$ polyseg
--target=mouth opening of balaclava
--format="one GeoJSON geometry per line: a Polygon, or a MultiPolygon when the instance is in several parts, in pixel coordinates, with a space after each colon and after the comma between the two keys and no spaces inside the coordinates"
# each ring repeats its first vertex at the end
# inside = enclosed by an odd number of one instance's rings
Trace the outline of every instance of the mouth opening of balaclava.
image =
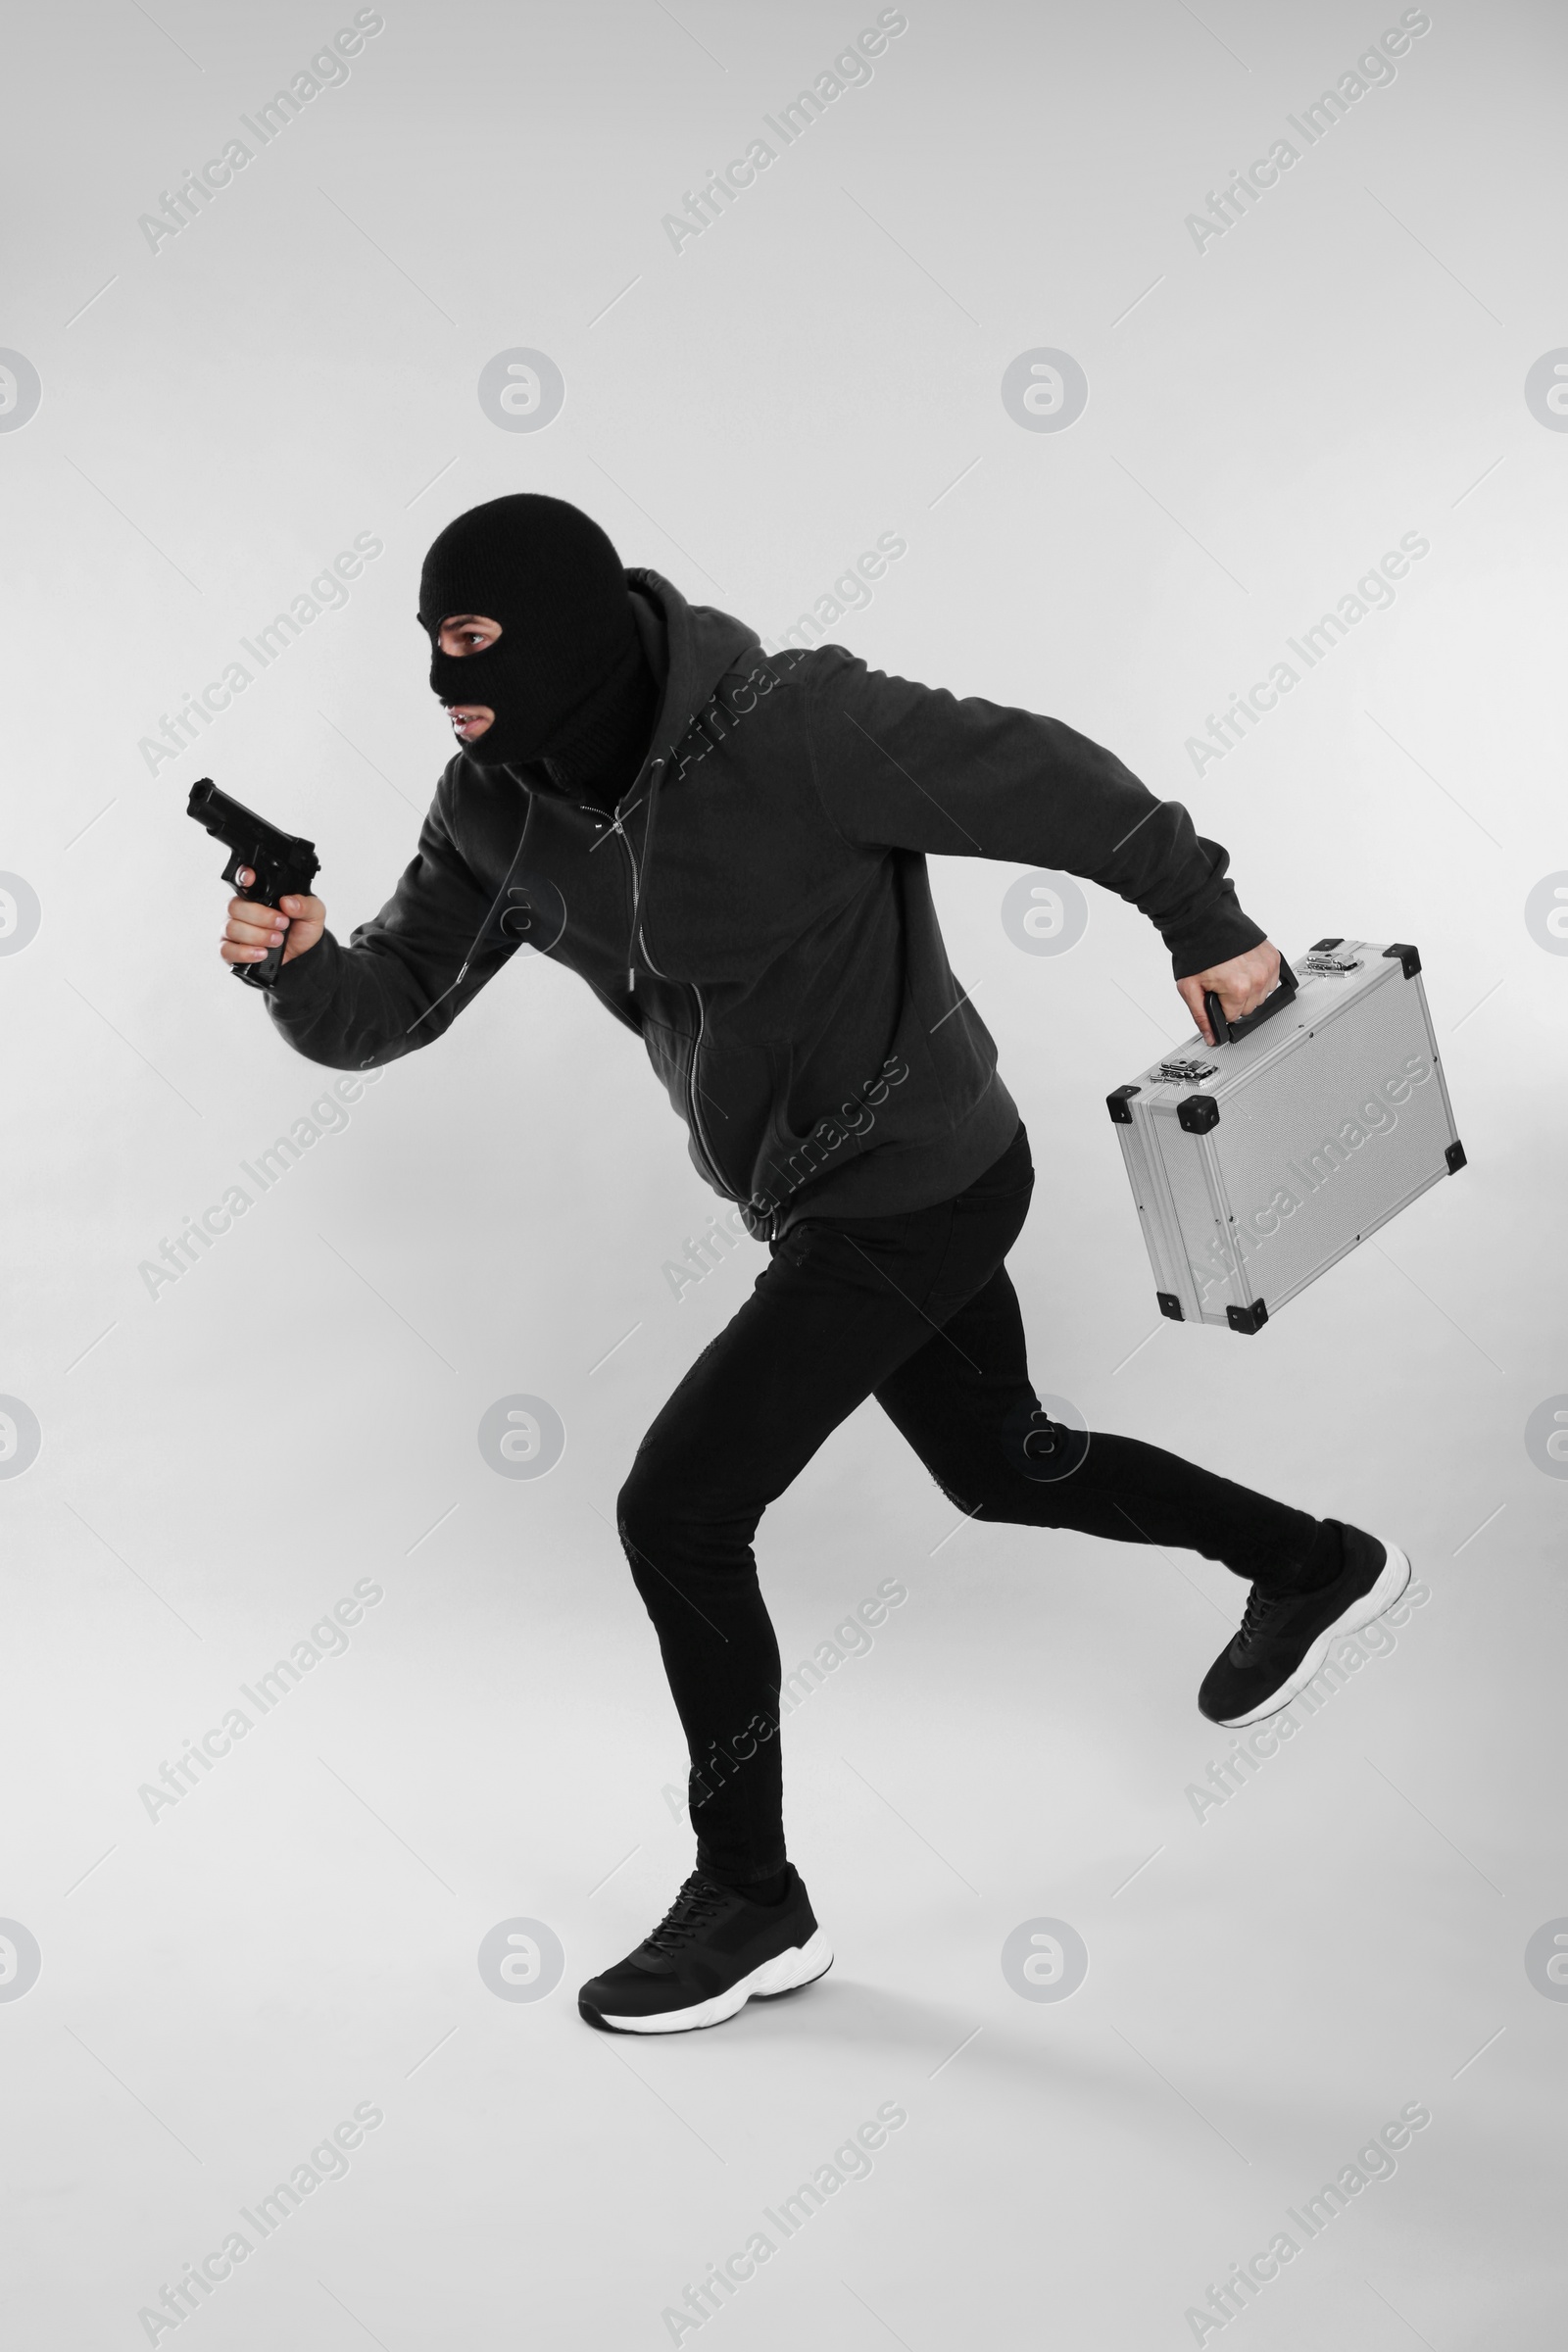
{"type": "Polygon", "coordinates": [[[526,492],[494,499],[455,518],[432,543],[422,565],[417,618],[432,642],[429,684],[444,704],[488,705],[496,715],[485,733],[465,749],[468,758],[483,766],[511,766],[547,760],[570,783],[629,784],[648,750],[660,690],[644,651],[622,566],[611,539],[588,515],[564,501],[526,492]],[[495,619],[503,633],[489,648],[467,656],[449,656],[439,648],[440,624],[455,613],[495,619]]]}

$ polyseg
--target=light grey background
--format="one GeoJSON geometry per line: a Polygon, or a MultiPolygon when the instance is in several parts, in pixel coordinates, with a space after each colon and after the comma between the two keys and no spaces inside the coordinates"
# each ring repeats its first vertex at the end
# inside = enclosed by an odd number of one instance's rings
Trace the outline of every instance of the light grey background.
{"type": "Polygon", "coordinates": [[[1408,2102],[1433,2121],[1224,2333],[1278,2352],[1555,2341],[1565,2006],[1526,1976],[1529,1941],[1568,1910],[1559,1806],[1563,1482],[1525,1448],[1530,1416],[1567,1398],[1561,1232],[1563,959],[1525,903],[1567,864],[1559,764],[1563,436],[1525,402],[1527,371],[1568,342],[1560,229],[1563,20],[1545,5],[1452,6],[1240,222],[1200,252],[1187,222],[1400,13],[1153,0],[1117,11],[911,0],[906,29],[717,222],[676,252],[662,220],[874,21],[874,7],[642,0],[558,10],[389,0],[381,32],[176,238],[138,225],[354,13],[98,0],[9,27],[7,346],[38,371],[38,412],[1,439],[8,676],[2,866],[37,894],[37,936],[4,956],[9,1298],[0,1386],[37,1417],[38,1458],[4,1480],[4,1914],[37,1939],[38,1981],[0,2011],[17,2339],[105,2352],[361,2102],[385,2120],[173,2335],[230,2349],[668,2343],[665,2312],[886,2100],[909,2120],[706,2328],[735,2347],[1194,2342],[1189,2312],[1408,2102]],[[575,499],[638,561],[777,637],[883,532],[908,541],[867,604],[825,632],[904,674],[1053,712],[1105,743],[1231,850],[1243,903],[1290,955],[1326,931],[1417,943],[1469,1164],[1250,1340],[1160,1323],[1103,1094],[1192,1033],[1156,934],[1102,892],[1069,954],[1020,953],[1002,912],[1024,868],[938,861],[952,958],[998,1039],[1040,1168],[1034,1213],[1012,1258],[1043,1393],[1407,1547],[1429,1598],[1252,1782],[1200,1818],[1189,1791],[1231,1747],[1193,1703],[1244,1592],[1198,1557],[964,1525],[871,1406],[839,1431],[760,1530],[761,1572],[791,1662],[891,1575],[909,1596],[787,1727],[790,1835],[839,1960],[818,1989],[707,2036],[613,2043],[579,2025],[574,1985],[638,1940],[689,1866],[679,1732],[612,1530],[614,1491],[657,1405],[766,1261],[750,1241],[676,1301],[665,1272],[715,1208],[638,1048],[568,976],[518,956],[437,1049],[398,1065],[179,1281],[151,1298],[137,1268],[319,1098],[329,1076],[291,1054],[219,961],[221,853],[182,813],[199,774],[318,843],[329,920],[344,935],[391,891],[448,750],[413,616],[421,551],[450,514],[516,487],[575,499]],[[1431,552],[1240,747],[1197,775],[1186,744],[1407,532],[1431,552]],[[140,743],[362,532],[384,551],[195,745],[150,773],[140,743]],[[151,1821],[137,1793],[363,1579],[383,1598],[195,1788],[151,1821]],[[1008,365],[1041,347],[1073,355],[1091,389],[1067,431],[1020,430],[1001,398],[1008,365]],[[543,431],[500,431],[478,404],[480,371],[519,346],[555,361],[566,398],[543,431]],[[480,1416],[518,1396],[559,1412],[566,1444],[547,1477],[497,1477],[478,1450],[480,1416]],[[1083,1939],[1089,1970],[1068,2000],[1019,1998],[1001,1963],[1013,1931],[1058,1921],[1083,1939]],[[479,1946],[532,1921],[561,1941],[564,1974],[540,2000],[496,1997],[479,1946]]]}

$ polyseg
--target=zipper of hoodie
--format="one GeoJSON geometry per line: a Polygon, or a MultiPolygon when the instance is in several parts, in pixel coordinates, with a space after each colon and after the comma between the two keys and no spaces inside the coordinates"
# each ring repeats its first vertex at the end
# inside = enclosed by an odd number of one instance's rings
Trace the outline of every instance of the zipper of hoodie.
{"type": "MultiPolygon", "coordinates": [[[[733,1198],[715,1162],[703,1127],[698,1100],[697,1061],[706,1027],[706,1012],[700,989],[694,982],[672,983],[688,990],[693,1001],[697,1023],[687,1072],[688,1126],[698,1145],[699,1154],[711,1181],[724,1198],[733,1198]]],[[[655,962],[640,925],[641,876],[619,813],[619,803],[612,813],[582,803],[578,806],[607,824],[620,838],[628,862],[632,892],[632,931],[629,946],[628,986],[635,988],[635,956],[639,945],[654,976],[668,979],[655,962]]],[[[649,770],[650,810],[645,833],[645,858],[651,846],[653,810],[652,796],[664,762],[657,760],[649,770]]]]}
{"type": "MultiPolygon", "coordinates": [[[[697,1024],[689,1059],[686,1090],[689,1127],[710,1179],[724,1198],[733,1198],[718,1169],[702,1124],[697,1078],[697,1061],[706,1027],[706,1010],[699,986],[692,982],[670,983],[688,989],[694,1005],[697,1024]]],[[[639,946],[652,973],[661,978],[669,979],[655,962],[641,928],[640,915],[641,882],[638,864],[621,822],[618,803],[614,814],[598,809],[589,811],[608,823],[620,838],[628,860],[632,889],[632,932],[629,947],[628,985],[635,987],[635,956],[639,946]]],[[[644,858],[648,856],[652,839],[654,791],[665,761],[657,760],[649,770],[650,808],[645,833],[644,858]]]]}
{"type": "MultiPolygon", "coordinates": [[[[674,983],[689,990],[695,1009],[697,1026],[693,1038],[687,1075],[687,1097],[689,1108],[689,1130],[697,1142],[699,1155],[713,1185],[725,1199],[734,1198],[719,1169],[702,1122],[697,1075],[698,1058],[706,1028],[706,1011],[700,987],[694,982],[674,983]]],[[[656,787],[665,762],[659,759],[650,770],[650,805],[645,828],[644,862],[650,858],[656,810],[656,787]]],[[[656,976],[668,979],[655,962],[640,923],[640,890],[634,882],[635,940],[656,976]]]]}
{"type": "MultiPolygon", "coordinates": [[[[700,1156],[712,1183],[726,1199],[734,1198],[716,1165],[702,1123],[698,1098],[697,1067],[701,1045],[706,1031],[706,1010],[699,986],[692,982],[672,983],[689,990],[695,1007],[697,1023],[687,1071],[687,1096],[690,1127],[698,1145],[700,1156]]],[[[644,956],[656,976],[668,979],[655,963],[644,936],[639,929],[638,939],[644,956]]]]}
{"type": "MultiPolygon", "coordinates": [[[[578,803],[579,808],[609,827],[619,838],[628,862],[631,887],[631,924],[628,942],[628,988],[635,990],[635,945],[639,924],[640,879],[637,862],[621,818],[619,802],[612,811],[592,804],[578,803]]],[[[656,760],[648,771],[650,794],[662,768],[663,761],[656,760]]],[[[628,816],[638,804],[634,801],[626,812],[628,816]]],[[[601,846],[596,842],[591,848],[601,846]]]]}

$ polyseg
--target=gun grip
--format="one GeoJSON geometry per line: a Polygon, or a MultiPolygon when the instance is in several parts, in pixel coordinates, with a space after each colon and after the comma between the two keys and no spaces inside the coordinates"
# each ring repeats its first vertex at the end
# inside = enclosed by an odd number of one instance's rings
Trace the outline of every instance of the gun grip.
{"type": "Polygon", "coordinates": [[[281,968],[287,939],[274,946],[260,962],[248,964],[235,964],[230,967],[236,977],[251,986],[264,988],[273,985],[281,968]]]}

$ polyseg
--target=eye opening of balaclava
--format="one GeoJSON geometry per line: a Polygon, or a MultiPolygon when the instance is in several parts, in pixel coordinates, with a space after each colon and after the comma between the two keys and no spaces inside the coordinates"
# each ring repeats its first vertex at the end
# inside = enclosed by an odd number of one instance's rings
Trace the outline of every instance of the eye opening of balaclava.
{"type": "Polygon", "coordinates": [[[423,561],[417,617],[433,646],[428,683],[443,703],[486,705],[496,713],[490,726],[466,752],[485,767],[550,761],[572,779],[618,778],[630,762],[633,775],[648,748],[658,699],[618,554],[601,527],[571,504],[541,494],[520,492],[492,500],[458,516],[436,538],[423,561]],[[442,652],[438,636],[444,619],[458,613],[487,616],[499,624],[502,636],[479,653],[455,657],[442,652]]]}

